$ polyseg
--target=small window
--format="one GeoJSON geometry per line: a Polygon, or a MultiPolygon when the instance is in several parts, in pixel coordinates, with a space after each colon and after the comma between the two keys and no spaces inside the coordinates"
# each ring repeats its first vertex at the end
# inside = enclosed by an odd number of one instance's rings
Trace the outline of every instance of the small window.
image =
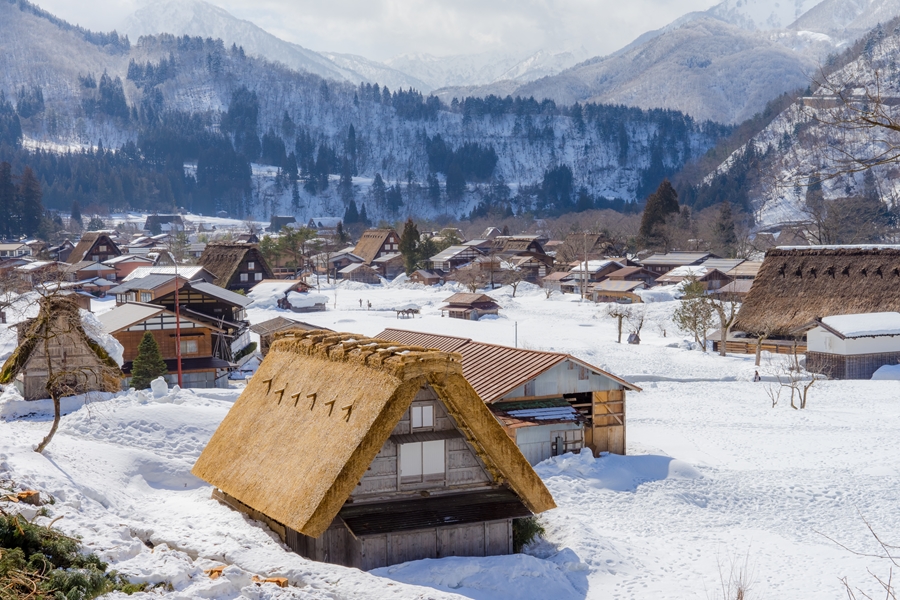
{"type": "Polygon", "coordinates": [[[400,467],[401,483],[414,483],[443,481],[445,477],[445,448],[444,439],[435,441],[421,442],[400,445],[400,467]]]}
{"type": "Polygon", "coordinates": [[[240,281],[242,282],[246,282],[250,279],[248,279],[248,274],[246,273],[241,273],[240,276],[240,281]]]}
{"type": "Polygon", "coordinates": [[[248,264],[248,269],[250,270],[254,270],[255,268],[255,262],[253,261],[249,261],[248,264]]]}
{"type": "Polygon", "coordinates": [[[581,380],[589,380],[590,375],[590,371],[586,368],[580,365],[579,370],[579,374],[578,379],[581,380]]]}
{"type": "Polygon", "coordinates": [[[413,406],[411,410],[412,429],[425,428],[430,428],[434,426],[434,406],[429,404],[430,405],[413,406]]]}
{"type": "Polygon", "coordinates": [[[183,340],[180,342],[181,354],[198,354],[198,340],[183,340]]]}
{"type": "Polygon", "coordinates": [[[102,245],[98,246],[98,251],[101,252],[106,252],[107,250],[107,246],[105,245],[102,245]]]}
{"type": "Polygon", "coordinates": [[[254,274],[254,280],[257,281],[261,281],[263,277],[263,274],[259,272],[258,272],[254,274]]]}
{"type": "Polygon", "coordinates": [[[147,303],[151,302],[152,298],[152,294],[149,292],[140,292],[141,303],[142,302],[147,303]]]}

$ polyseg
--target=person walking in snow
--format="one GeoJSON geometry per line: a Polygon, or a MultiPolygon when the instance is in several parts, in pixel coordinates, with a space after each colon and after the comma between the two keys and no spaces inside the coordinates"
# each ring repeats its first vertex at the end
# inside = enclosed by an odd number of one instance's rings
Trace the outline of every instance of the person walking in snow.
{"type": "Polygon", "coordinates": [[[361,309],[362,307],[363,301],[360,297],[359,301],[359,305],[361,309]]]}
{"type": "Polygon", "coordinates": [[[759,371],[755,371],[754,377],[752,381],[757,382],[761,381],[761,377],[758,372],[759,371]]]}
{"type": "Polygon", "coordinates": [[[367,301],[367,310],[371,310],[372,305],[371,302],[372,301],[367,301]]]}

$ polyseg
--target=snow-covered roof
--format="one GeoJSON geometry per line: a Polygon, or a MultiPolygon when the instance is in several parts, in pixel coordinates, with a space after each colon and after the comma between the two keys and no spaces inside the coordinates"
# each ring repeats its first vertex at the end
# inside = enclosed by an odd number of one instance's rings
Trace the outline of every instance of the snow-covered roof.
{"type": "Polygon", "coordinates": [[[268,279],[270,280],[264,280],[252,287],[246,295],[255,301],[263,300],[277,296],[279,297],[297,288],[299,286],[303,286],[303,282],[289,279],[279,280],[268,279]]]}
{"type": "Polygon", "coordinates": [[[124,278],[123,281],[128,281],[153,275],[164,275],[173,276],[177,273],[179,277],[190,280],[206,269],[201,266],[181,266],[177,267],[171,266],[154,266],[150,267],[138,267],[124,278]]]}
{"type": "MultiPolygon", "coordinates": [[[[589,260],[587,263],[587,273],[594,273],[598,272],[612,264],[618,265],[620,268],[624,266],[614,260],[589,260]]],[[[584,272],[585,268],[585,262],[581,260],[571,271],[572,273],[579,272],[584,272]]]]}
{"type": "Polygon", "coordinates": [[[844,338],[853,338],[900,335],[900,312],[879,312],[864,314],[854,314],[824,317],[821,321],[825,327],[844,338]]]}
{"type": "Polygon", "coordinates": [[[704,266],[689,266],[679,266],[665,273],[664,278],[683,277],[681,278],[692,277],[700,278],[707,274],[710,269],[704,266]]]}

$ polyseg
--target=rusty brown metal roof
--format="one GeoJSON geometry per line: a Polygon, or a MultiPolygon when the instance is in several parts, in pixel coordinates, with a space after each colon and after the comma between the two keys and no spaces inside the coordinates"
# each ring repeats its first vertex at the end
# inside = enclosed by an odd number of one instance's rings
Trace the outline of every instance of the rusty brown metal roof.
{"type": "Polygon", "coordinates": [[[640,391],[638,387],[614,375],[567,354],[561,353],[529,350],[477,342],[464,338],[394,329],[387,329],[375,337],[404,344],[461,353],[462,357],[463,374],[470,384],[484,401],[489,403],[495,401],[556,365],[570,359],[580,365],[610,378],[631,390],[640,391]]]}
{"type": "Polygon", "coordinates": [[[489,296],[483,294],[471,293],[457,293],[446,299],[443,301],[453,304],[462,304],[469,305],[477,303],[495,303],[496,301],[489,296]]]}

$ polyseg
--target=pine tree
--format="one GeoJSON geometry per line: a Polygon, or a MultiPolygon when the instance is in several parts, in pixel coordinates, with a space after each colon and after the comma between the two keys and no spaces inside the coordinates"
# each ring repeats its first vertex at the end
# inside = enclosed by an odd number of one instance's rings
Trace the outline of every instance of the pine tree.
{"type": "Polygon", "coordinates": [[[79,205],[77,201],[73,201],[71,211],[70,222],[70,226],[72,229],[72,231],[79,231],[83,229],[83,224],[82,217],[79,205]]]}
{"type": "Polygon", "coordinates": [[[132,377],[131,386],[137,389],[146,389],[155,378],[168,374],[165,362],[162,358],[160,352],[159,347],[151,332],[147,331],[144,335],[139,345],[138,354],[135,358],[132,365],[132,377]]]}
{"type": "Polygon", "coordinates": [[[30,167],[25,167],[21,179],[19,187],[19,194],[21,210],[21,225],[22,233],[27,236],[33,236],[39,230],[44,213],[42,202],[42,197],[41,184],[30,167]]]}
{"type": "Polygon", "coordinates": [[[646,243],[650,243],[657,235],[658,228],[665,224],[666,220],[670,215],[679,213],[678,195],[667,178],[659,186],[657,190],[647,198],[640,229],[640,235],[646,243]]]}
{"type": "Polygon", "coordinates": [[[407,276],[411,274],[415,271],[419,256],[417,252],[420,239],[420,234],[412,218],[409,218],[405,224],[400,239],[399,248],[400,252],[403,257],[407,276]]]}
{"type": "Polygon", "coordinates": [[[343,222],[349,225],[360,222],[360,215],[357,208],[355,201],[351,199],[346,210],[343,218],[343,222]]]}
{"type": "Polygon", "coordinates": [[[365,204],[363,204],[360,210],[359,215],[359,222],[363,224],[368,226],[370,223],[369,219],[367,215],[367,212],[365,204]]]}
{"type": "Polygon", "coordinates": [[[14,217],[20,212],[16,209],[17,199],[16,189],[12,179],[12,169],[10,163],[6,162],[0,162],[0,215],[4,215],[4,218],[0,218],[0,239],[8,239],[18,234],[18,226],[14,217]]]}
{"type": "Polygon", "coordinates": [[[386,186],[380,173],[376,173],[372,186],[373,200],[377,207],[384,207],[386,199],[386,186]]]}
{"type": "Polygon", "coordinates": [[[735,246],[737,242],[734,219],[730,202],[726,201],[721,203],[720,209],[715,226],[715,233],[716,241],[719,246],[729,257],[733,255],[735,246]]]}

